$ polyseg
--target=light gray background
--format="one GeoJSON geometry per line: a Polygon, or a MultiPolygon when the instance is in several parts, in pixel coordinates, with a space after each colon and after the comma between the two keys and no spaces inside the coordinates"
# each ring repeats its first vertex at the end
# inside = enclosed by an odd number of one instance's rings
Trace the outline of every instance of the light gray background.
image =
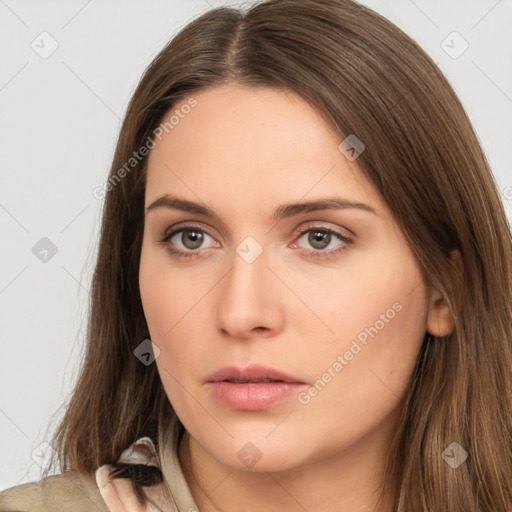
{"type": "MultiPolygon", "coordinates": [[[[73,0],[69,1],[30,1],[0,0],[0,130],[1,152],[0,219],[2,234],[0,277],[0,444],[0,489],[39,478],[41,471],[38,461],[62,412],[56,410],[70,395],[82,353],[91,278],[97,242],[101,202],[93,197],[92,190],[106,180],[122,116],[143,70],[175,32],[203,11],[222,5],[240,5],[240,2],[206,0],[128,1],[73,0]],[[44,263],[31,250],[42,237],[48,237],[59,251],[44,263]],[[44,60],[30,45],[49,50],[51,41],[39,35],[45,30],[59,43],[56,51],[44,60]]],[[[512,178],[510,149],[512,128],[512,0],[362,0],[364,4],[382,13],[415,39],[433,57],[453,85],[466,108],[492,166],[510,217],[512,210],[512,178]],[[452,53],[460,49],[461,39],[446,38],[455,30],[469,43],[469,48],[456,59],[444,50],[449,45],[452,53]]]]}

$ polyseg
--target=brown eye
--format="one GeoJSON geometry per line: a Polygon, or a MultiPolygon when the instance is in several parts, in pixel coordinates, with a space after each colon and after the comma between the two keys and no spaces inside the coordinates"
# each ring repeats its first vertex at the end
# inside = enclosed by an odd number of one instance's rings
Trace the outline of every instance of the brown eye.
{"type": "Polygon", "coordinates": [[[309,242],[313,248],[318,249],[324,249],[329,246],[331,239],[331,235],[330,233],[318,230],[310,230],[308,237],[308,244],[309,242]]]}
{"type": "Polygon", "coordinates": [[[349,248],[354,242],[353,238],[333,229],[321,226],[308,226],[298,232],[299,237],[296,240],[295,246],[297,246],[301,249],[306,252],[307,257],[319,260],[325,260],[336,257],[349,248]]]}
{"type": "Polygon", "coordinates": [[[203,250],[211,247],[218,246],[218,243],[205,231],[199,227],[192,225],[187,226],[183,226],[165,234],[159,241],[171,254],[184,257],[191,256],[197,256],[201,254],[203,250]],[[208,238],[210,239],[209,245],[208,238]]]}
{"type": "Polygon", "coordinates": [[[200,247],[204,240],[204,233],[196,229],[186,229],[181,231],[181,241],[187,249],[196,249],[200,247]]]}
{"type": "Polygon", "coordinates": [[[301,232],[301,235],[298,240],[303,239],[302,243],[302,247],[306,249],[313,249],[316,251],[330,251],[340,245],[343,245],[343,242],[348,242],[348,239],[340,234],[329,229],[314,228],[310,228],[301,232]]]}

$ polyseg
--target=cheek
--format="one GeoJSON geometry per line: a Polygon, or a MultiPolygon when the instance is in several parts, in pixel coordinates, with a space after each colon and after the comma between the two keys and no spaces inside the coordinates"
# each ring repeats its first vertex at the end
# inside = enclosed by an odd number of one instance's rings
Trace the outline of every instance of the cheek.
{"type": "Polygon", "coordinates": [[[420,272],[411,254],[401,245],[391,246],[385,251],[361,253],[347,259],[327,277],[321,274],[317,281],[306,273],[287,276],[289,281],[294,283],[294,293],[304,299],[313,314],[305,314],[302,302],[296,309],[290,308],[287,313],[293,315],[293,324],[301,326],[302,338],[316,341],[307,343],[308,355],[303,356],[309,361],[319,361],[315,366],[317,372],[336,356],[353,348],[353,354],[347,354],[349,359],[357,352],[357,359],[373,345],[375,357],[388,356],[394,352],[405,353],[409,347],[414,353],[426,330],[427,300],[420,272]],[[361,348],[360,352],[353,342],[357,342],[361,348]]]}
{"type": "Polygon", "coordinates": [[[347,264],[347,271],[333,277],[324,293],[330,300],[325,309],[328,313],[328,320],[332,325],[342,344],[357,339],[364,346],[374,340],[380,340],[380,346],[416,340],[426,328],[427,299],[420,271],[412,254],[404,242],[400,240],[393,241],[390,236],[386,243],[379,244],[379,250],[363,252],[347,264]]]}
{"type": "Polygon", "coordinates": [[[150,258],[142,256],[141,261],[139,283],[144,312],[151,339],[156,346],[160,349],[160,353],[155,362],[166,394],[175,409],[186,415],[191,405],[187,394],[183,391],[190,388],[190,370],[201,355],[199,348],[194,340],[202,339],[196,331],[201,323],[190,321],[197,312],[194,306],[198,300],[191,286],[186,287],[179,278],[179,272],[169,272],[169,265],[163,265],[150,258]]]}
{"type": "Polygon", "coordinates": [[[184,272],[171,264],[165,249],[152,247],[143,244],[139,274],[139,287],[145,316],[153,341],[163,341],[177,328],[183,323],[187,323],[187,314],[199,303],[207,288],[207,284],[200,278],[195,279],[188,272],[184,272]]]}
{"type": "Polygon", "coordinates": [[[162,380],[167,391],[188,379],[190,371],[204,355],[200,342],[205,339],[204,326],[204,318],[200,318],[203,313],[206,302],[203,299],[212,285],[203,279],[193,279],[189,273],[172,267],[166,259],[165,251],[156,251],[152,248],[146,251],[142,250],[139,277],[139,286],[145,316],[151,339],[160,350],[160,355],[156,361],[162,380]]]}
{"type": "Polygon", "coordinates": [[[408,260],[401,255],[401,270],[385,265],[380,268],[373,266],[374,272],[359,275],[357,280],[347,276],[343,283],[330,283],[331,289],[326,292],[329,297],[336,297],[335,307],[329,306],[324,310],[329,314],[324,318],[337,334],[332,341],[321,344],[320,350],[309,354],[310,360],[315,362],[315,369],[311,374],[317,391],[311,391],[315,395],[310,401],[320,415],[325,411],[328,416],[335,410],[339,411],[340,421],[349,410],[355,425],[367,422],[369,417],[381,419],[395,407],[406,392],[426,332],[427,314],[427,297],[418,269],[412,260],[408,260]]]}
{"type": "MultiPolygon", "coordinates": [[[[310,373],[310,386],[307,392],[298,397],[299,411],[303,416],[305,424],[313,424],[329,439],[341,446],[360,437],[377,427],[388,418],[392,418],[406,393],[417,359],[426,328],[426,300],[421,286],[411,293],[410,283],[399,283],[395,280],[393,284],[373,281],[374,293],[371,300],[366,302],[350,301],[349,295],[340,298],[346,310],[329,318],[338,335],[333,342],[325,342],[320,345],[321,350],[312,350],[307,360],[313,362],[310,373]]],[[[326,443],[326,454],[331,450],[326,443]]]]}
{"type": "Polygon", "coordinates": [[[427,304],[423,288],[417,284],[422,282],[416,272],[403,274],[395,276],[378,275],[372,280],[366,283],[361,283],[352,290],[347,290],[347,294],[340,298],[339,303],[342,309],[338,315],[337,331],[343,344],[355,340],[363,347],[375,346],[375,350],[405,350],[422,338],[426,330],[427,304]]]}

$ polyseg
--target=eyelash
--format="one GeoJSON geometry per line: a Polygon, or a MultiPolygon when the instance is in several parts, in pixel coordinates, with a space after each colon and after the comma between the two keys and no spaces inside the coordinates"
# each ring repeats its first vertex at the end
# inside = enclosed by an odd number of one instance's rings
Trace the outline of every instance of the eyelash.
{"type": "MultiPolygon", "coordinates": [[[[327,250],[313,250],[307,251],[312,259],[323,260],[329,259],[335,257],[340,253],[347,249],[347,247],[353,244],[354,240],[334,229],[312,225],[297,231],[294,236],[299,239],[305,234],[311,231],[318,231],[328,235],[333,235],[346,245],[339,246],[335,249],[327,250]]],[[[164,237],[158,240],[158,243],[165,247],[168,252],[173,256],[184,258],[196,257],[200,256],[200,249],[196,250],[182,251],[174,248],[169,243],[173,236],[185,230],[194,230],[204,234],[208,234],[205,230],[198,226],[194,225],[184,225],[164,235],[164,237]]]]}

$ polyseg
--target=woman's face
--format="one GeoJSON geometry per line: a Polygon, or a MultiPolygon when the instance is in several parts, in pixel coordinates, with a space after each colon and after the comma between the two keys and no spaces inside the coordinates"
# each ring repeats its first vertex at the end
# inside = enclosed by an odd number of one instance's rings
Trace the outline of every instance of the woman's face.
{"type": "Polygon", "coordinates": [[[228,85],[204,91],[174,107],[179,113],[149,155],[145,201],[146,213],[140,268],[140,291],[152,341],[161,350],[156,362],[166,394],[192,439],[216,460],[232,468],[271,471],[289,469],[326,458],[357,446],[385,444],[392,432],[399,405],[409,383],[429,321],[429,298],[410,248],[379,193],[357,167],[357,153],[338,149],[343,140],[298,94],[228,85]],[[317,208],[314,203],[330,200],[331,208],[317,208]]]}

